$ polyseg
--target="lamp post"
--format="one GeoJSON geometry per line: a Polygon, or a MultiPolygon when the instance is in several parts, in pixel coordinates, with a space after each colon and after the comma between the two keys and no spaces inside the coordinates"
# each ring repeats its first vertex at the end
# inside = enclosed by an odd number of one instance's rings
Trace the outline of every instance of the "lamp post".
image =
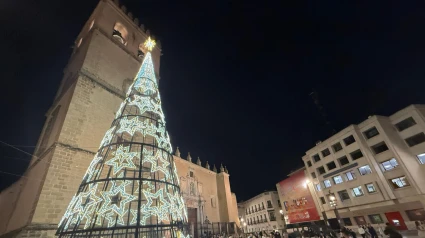
{"type": "Polygon", "coordinates": [[[286,222],[283,210],[282,209],[279,211],[281,215],[281,219],[283,220],[283,224],[282,235],[285,233],[286,229],[286,222]]]}
{"type": "Polygon", "coordinates": [[[331,193],[330,189],[329,192],[329,198],[330,202],[329,202],[331,207],[335,208],[334,209],[335,216],[338,221],[340,225],[340,227],[343,227],[344,226],[344,222],[343,221],[340,217],[339,213],[337,209],[337,202],[336,197],[332,194],[331,193]]]}

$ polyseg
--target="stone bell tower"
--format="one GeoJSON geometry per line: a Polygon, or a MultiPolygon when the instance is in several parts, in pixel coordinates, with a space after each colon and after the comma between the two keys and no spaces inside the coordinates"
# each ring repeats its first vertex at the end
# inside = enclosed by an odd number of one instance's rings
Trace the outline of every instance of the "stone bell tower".
{"type": "MultiPolygon", "coordinates": [[[[64,70],[64,75],[53,104],[46,114],[47,118],[36,148],[35,153],[22,179],[0,193],[0,237],[54,237],[57,226],[80,182],[96,151],[105,132],[110,126],[130,84],[138,71],[145,49],[141,47],[150,34],[133,14],[127,11],[125,6],[120,6],[119,1],[101,0],[84,26],[76,39],[74,50],[67,65],[64,70]]],[[[151,52],[155,68],[156,79],[159,79],[160,44],[151,52]]]]}

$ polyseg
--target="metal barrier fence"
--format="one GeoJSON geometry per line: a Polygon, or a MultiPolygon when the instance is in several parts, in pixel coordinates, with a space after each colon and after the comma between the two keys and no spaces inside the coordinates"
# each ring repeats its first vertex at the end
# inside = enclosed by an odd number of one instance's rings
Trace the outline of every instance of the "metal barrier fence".
{"type": "Polygon", "coordinates": [[[197,222],[199,223],[189,223],[189,232],[193,238],[209,238],[215,235],[224,234],[230,235],[234,235],[240,233],[241,233],[238,229],[235,222],[217,222],[201,223],[197,222]]]}

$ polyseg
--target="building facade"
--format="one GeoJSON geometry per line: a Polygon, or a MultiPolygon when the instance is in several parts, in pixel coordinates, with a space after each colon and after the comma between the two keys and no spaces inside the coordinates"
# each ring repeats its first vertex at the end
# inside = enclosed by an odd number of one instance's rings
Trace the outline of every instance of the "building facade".
{"type": "Polygon", "coordinates": [[[350,126],[324,141],[317,143],[315,147],[307,151],[303,159],[310,182],[309,186],[313,186],[319,202],[319,208],[329,218],[335,218],[339,215],[341,221],[348,226],[362,225],[367,223],[378,224],[389,222],[400,230],[414,228],[414,220],[425,220],[425,133],[425,105],[412,105],[388,117],[380,116],[371,116],[360,124],[350,126]]]}
{"type": "Polygon", "coordinates": [[[246,201],[238,203],[239,213],[239,217],[243,228],[245,233],[265,231],[266,232],[270,232],[275,230],[282,231],[284,228],[284,222],[283,217],[280,213],[281,207],[277,191],[269,191],[260,194],[246,201]]]}
{"type": "Polygon", "coordinates": [[[281,212],[284,218],[286,228],[291,227],[301,227],[305,224],[315,223],[320,224],[320,220],[324,217],[320,216],[315,192],[311,190],[310,182],[305,172],[305,168],[304,167],[290,173],[287,178],[276,184],[279,198],[283,205],[281,212]]]}
{"type": "MultiPolygon", "coordinates": [[[[127,9],[116,1],[101,0],[77,37],[72,55],[64,71],[64,75],[56,96],[51,107],[46,114],[47,118],[28,169],[20,180],[0,193],[0,237],[53,237],[58,224],[66,209],[67,205],[76,191],[105,133],[110,126],[120,105],[140,66],[144,53],[143,43],[151,34],[127,9]]],[[[175,160],[183,186],[187,189],[185,196],[189,208],[196,208],[196,211],[190,209],[192,222],[200,222],[207,217],[212,222],[238,222],[235,196],[231,193],[228,174],[224,169],[217,172],[207,169],[199,163],[195,164],[176,156],[175,160]],[[201,209],[193,203],[196,196],[201,202],[201,209]]],[[[156,79],[160,79],[159,72],[161,49],[160,42],[151,53],[155,68],[156,79]]]]}

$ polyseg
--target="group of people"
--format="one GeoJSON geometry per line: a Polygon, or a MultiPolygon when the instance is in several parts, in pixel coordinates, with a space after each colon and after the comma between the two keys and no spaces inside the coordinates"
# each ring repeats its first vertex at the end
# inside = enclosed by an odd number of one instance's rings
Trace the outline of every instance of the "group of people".
{"type": "MultiPolygon", "coordinates": [[[[368,226],[363,225],[359,226],[357,230],[358,234],[359,234],[364,238],[377,238],[381,237],[398,238],[402,238],[402,236],[390,223],[386,223],[386,225],[384,229],[383,230],[380,226],[377,231],[370,223],[366,225],[368,226]]],[[[341,237],[349,237],[356,238],[356,232],[348,228],[344,227],[340,231],[341,237]]],[[[425,231],[425,226],[422,226],[423,230],[425,231]]]]}
{"type": "Polygon", "coordinates": [[[277,232],[273,231],[268,234],[269,233],[261,231],[259,232],[251,233],[246,237],[251,238],[282,238],[282,237],[279,232],[277,232]]]}

